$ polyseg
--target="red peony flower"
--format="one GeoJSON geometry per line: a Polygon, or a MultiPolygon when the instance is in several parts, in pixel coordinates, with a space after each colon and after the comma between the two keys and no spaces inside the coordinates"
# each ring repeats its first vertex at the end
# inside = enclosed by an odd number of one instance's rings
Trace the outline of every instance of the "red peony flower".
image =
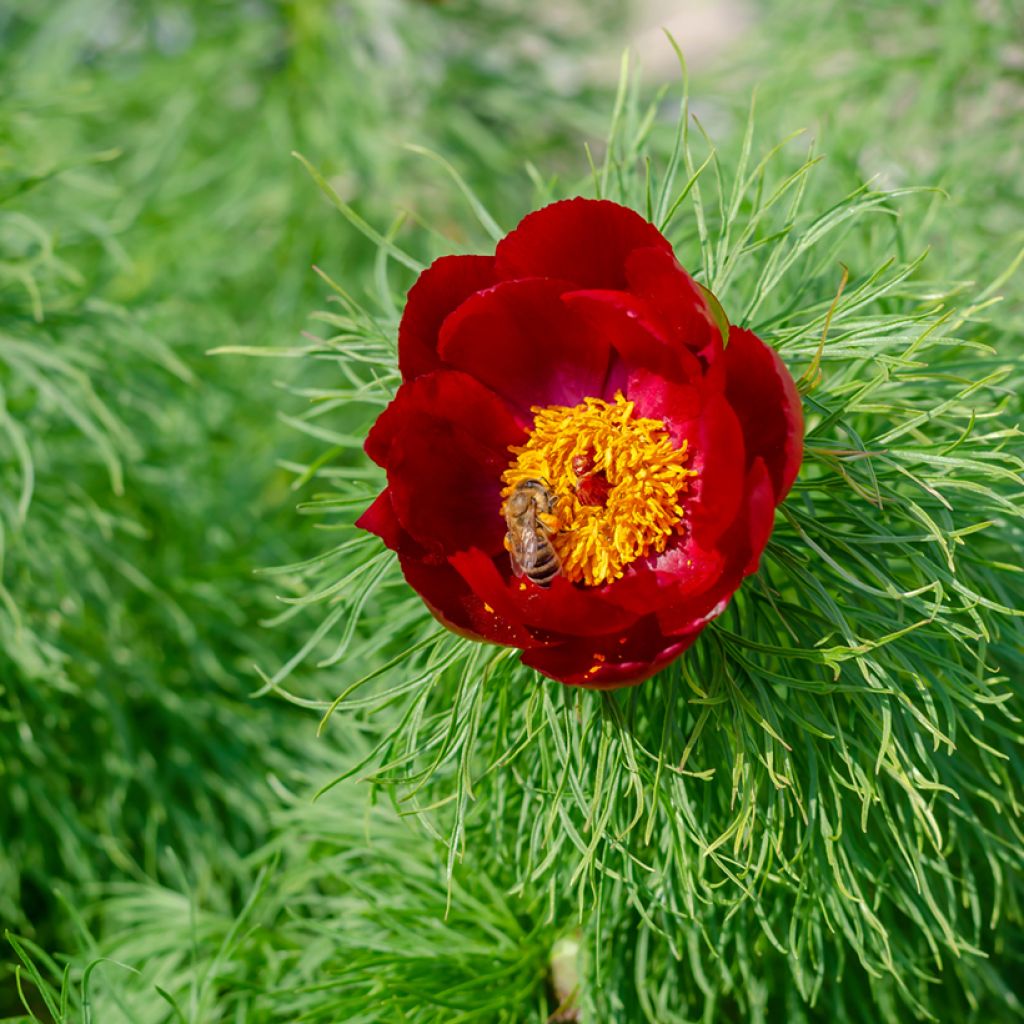
{"type": "Polygon", "coordinates": [[[793,379],[777,355],[752,332],[729,326],[716,300],[680,267],[667,240],[638,214],[613,202],[578,199],[558,202],[528,216],[499,243],[494,256],[443,256],[424,271],[410,291],[399,331],[399,365],[404,383],[368,435],[366,453],[387,472],[388,486],[357,522],[397,552],[405,578],[444,626],[464,636],[522,648],[522,662],[563,683],[606,689],[641,682],[684,652],[704,626],[721,613],[744,577],[754,572],[772,529],[774,513],[798,473],[802,455],[802,413],[793,379]]]}

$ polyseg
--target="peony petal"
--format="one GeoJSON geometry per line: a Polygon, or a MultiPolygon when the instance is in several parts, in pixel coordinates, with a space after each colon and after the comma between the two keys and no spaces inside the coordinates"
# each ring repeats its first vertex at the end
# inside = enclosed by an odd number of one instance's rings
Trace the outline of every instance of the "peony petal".
{"type": "Polygon", "coordinates": [[[704,394],[704,403],[699,416],[692,465],[698,474],[692,486],[693,499],[687,506],[688,522],[699,542],[707,548],[714,545],[740,512],[746,459],[744,439],[737,415],[720,394],[704,394]]]}
{"type": "Polygon", "coordinates": [[[723,346],[723,338],[713,310],[706,299],[702,289],[679,264],[671,250],[667,252],[658,247],[634,251],[628,258],[626,268],[630,291],[646,301],[664,325],[671,339],[699,355],[708,366],[718,360],[723,346]]]}
{"type": "Polygon", "coordinates": [[[530,648],[539,644],[524,627],[501,617],[469,588],[459,574],[446,561],[400,556],[399,561],[406,580],[421,597],[433,615],[447,628],[467,638],[487,641],[507,646],[530,648]]]}
{"type": "Polygon", "coordinates": [[[356,521],[356,526],[378,536],[390,550],[399,551],[406,535],[395,514],[389,489],[385,488],[381,493],[356,521]]]}
{"type": "Polygon", "coordinates": [[[582,318],[592,338],[604,340],[613,350],[613,358],[622,368],[615,367],[601,397],[611,400],[616,390],[624,390],[629,373],[641,368],[679,384],[699,380],[702,373],[699,361],[689,350],[672,343],[654,311],[642,300],[626,292],[607,290],[582,290],[569,293],[564,298],[565,303],[582,318]]]}
{"type": "Polygon", "coordinates": [[[639,615],[654,612],[697,597],[707,592],[715,586],[728,564],[726,556],[718,549],[702,549],[689,532],[660,554],[654,554],[633,564],[622,578],[609,585],[608,599],[639,615]]]}
{"type": "Polygon", "coordinates": [[[695,636],[667,639],[661,632],[654,616],[647,616],[636,623],[630,630],[612,637],[574,639],[561,644],[525,652],[521,659],[523,663],[562,683],[594,689],[613,689],[637,684],[648,678],[680,655],[694,642],[695,636]]]}
{"type": "Polygon", "coordinates": [[[502,569],[482,550],[469,550],[453,555],[450,561],[474,592],[505,618],[525,624],[537,635],[549,639],[562,639],[573,636],[589,636],[620,632],[636,621],[637,613],[611,602],[602,588],[587,589],[575,586],[562,577],[557,577],[549,588],[542,588],[526,580],[511,576],[507,556],[498,556],[502,569]]]}
{"type": "Polygon", "coordinates": [[[627,288],[626,262],[633,249],[653,247],[671,254],[671,246],[654,226],[630,209],[606,200],[575,198],[552,204],[525,217],[516,228],[499,243],[496,250],[496,271],[499,279],[508,280],[525,277],[551,277],[575,282],[579,287],[621,289],[627,288]]]}
{"type": "Polygon", "coordinates": [[[638,369],[631,374],[625,390],[625,397],[635,403],[635,416],[664,421],[674,446],[681,447],[685,442],[693,456],[698,434],[697,425],[704,400],[699,386],[675,383],[645,369],[638,369]]]}
{"type": "Polygon", "coordinates": [[[724,612],[741,581],[738,577],[730,576],[719,581],[713,589],[697,597],[658,612],[657,617],[659,625],[666,636],[675,638],[694,637],[707,625],[724,612]]]}
{"type": "Polygon", "coordinates": [[[757,571],[761,556],[773,530],[776,505],[773,482],[764,460],[759,457],[755,461],[748,474],[745,494],[747,559],[743,572],[744,577],[757,571]]]}
{"type": "Polygon", "coordinates": [[[793,378],[776,352],[749,330],[732,328],[724,360],[727,378],[726,396],[739,417],[746,441],[748,461],[760,456],[764,459],[774,486],[776,503],[781,502],[792,485],[801,465],[803,446],[803,422],[801,402],[793,378]]]}
{"type": "Polygon", "coordinates": [[[368,456],[379,466],[385,469],[388,463],[392,444],[397,432],[401,430],[406,418],[408,410],[407,403],[411,385],[402,385],[392,400],[381,413],[370,429],[364,444],[364,449],[368,456]]]}
{"type": "Polygon", "coordinates": [[[501,472],[507,467],[510,447],[524,440],[524,432],[499,397],[468,375],[454,371],[439,371],[402,385],[397,395],[379,419],[367,441],[367,451],[386,467],[393,510],[403,528],[430,551],[446,554],[473,546],[492,551],[502,550],[505,525],[500,513],[501,472]]]}
{"type": "Polygon", "coordinates": [[[466,256],[457,255],[438,258],[424,271],[410,289],[399,329],[398,362],[404,381],[441,368],[441,362],[437,354],[438,333],[445,318],[470,295],[495,284],[494,258],[490,256],[466,256]]]}
{"type": "Polygon", "coordinates": [[[636,402],[637,415],[664,420],[675,444],[687,442],[690,454],[689,467],[697,471],[697,476],[690,481],[688,496],[684,503],[687,527],[693,531],[702,548],[712,548],[737,516],[740,508],[746,465],[744,440],[739,420],[729,403],[710,386],[700,391],[693,387],[676,385],[644,371],[638,371],[630,380],[626,397],[636,402]]]}
{"type": "Polygon", "coordinates": [[[743,512],[720,541],[720,549],[727,553],[728,561],[714,585],[699,595],[658,611],[657,616],[662,630],[668,635],[688,635],[698,631],[724,611],[743,579],[757,570],[760,558],[772,531],[775,507],[772,481],[763,460],[757,458],[747,474],[744,487],[743,512]]]}
{"type": "Polygon", "coordinates": [[[531,407],[559,404],[573,406],[589,395],[599,395],[607,374],[610,353],[607,340],[593,335],[582,318],[574,314],[561,297],[571,287],[563,282],[535,278],[504,282],[467,300],[443,324],[439,349],[442,359],[477,378],[517,408],[525,422],[532,422],[531,407]]]}

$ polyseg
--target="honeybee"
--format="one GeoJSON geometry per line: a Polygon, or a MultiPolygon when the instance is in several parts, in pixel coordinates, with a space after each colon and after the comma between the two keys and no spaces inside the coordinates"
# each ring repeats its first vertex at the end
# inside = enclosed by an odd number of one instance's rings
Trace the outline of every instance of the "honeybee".
{"type": "Polygon", "coordinates": [[[540,587],[548,587],[561,570],[561,562],[550,539],[558,532],[558,521],[554,514],[558,499],[544,482],[536,479],[527,479],[516,484],[505,505],[505,514],[508,532],[504,544],[509,551],[514,572],[517,577],[525,576],[540,587]]]}

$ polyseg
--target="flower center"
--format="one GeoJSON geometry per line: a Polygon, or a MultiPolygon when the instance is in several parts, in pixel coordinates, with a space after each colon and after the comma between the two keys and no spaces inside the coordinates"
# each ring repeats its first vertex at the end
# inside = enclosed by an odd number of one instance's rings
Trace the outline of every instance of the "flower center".
{"type": "Polygon", "coordinates": [[[535,423],[525,446],[509,448],[516,459],[502,475],[505,500],[523,480],[541,480],[558,499],[554,514],[557,521],[551,540],[561,563],[561,573],[572,582],[595,586],[621,577],[630,563],[653,552],[663,552],[670,537],[681,530],[682,497],[696,471],[687,468],[687,443],[675,448],[663,421],[633,416],[634,406],[619,392],[612,403],[592,397],[573,407],[534,407],[535,423]]]}

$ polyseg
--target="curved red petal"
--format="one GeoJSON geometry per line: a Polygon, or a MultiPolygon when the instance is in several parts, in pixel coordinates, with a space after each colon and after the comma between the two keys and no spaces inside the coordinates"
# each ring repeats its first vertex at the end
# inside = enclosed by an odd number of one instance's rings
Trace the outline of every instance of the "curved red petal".
{"type": "Polygon", "coordinates": [[[594,289],[575,291],[564,295],[564,303],[581,317],[591,337],[606,341],[612,350],[614,365],[600,397],[612,398],[616,390],[624,390],[630,373],[638,369],[644,369],[673,382],[682,383],[700,379],[702,370],[699,361],[690,351],[670,341],[656,314],[645,301],[626,292],[594,289]]]}
{"type": "Polygon", "coordinates": [[[385,488],[355,522],[356,526],[378,536],[389,549],[398,552],[406,535],[395,514],[389,489],[385,488]]]}
{"type": "Polygon", "coordinates": [[[772,531],[776,504],[771,479],[763,460],[758,457],[747,473],[744,487],[743,512],[720,540],[720,549],[727,554],[727,561],[715,583],[702,593],[659,610],[657,615],[660,626],[665,633],[672,636],[689,635],[698,631],[723,612],[744,578],[757,570],[760,558],[772,531]]]}
{"type": "Polygon", "coordinates": [[[746,441],[748,461],[760,456],[764,459],[774,486],[776,503],[781,502],[790,488],[800,468],[803,450],[803,421],[801,401],[793,378],[777,353],[751,331],[732,327],[724,358],[726,373],[726,396],[740,420],[746,441]]]}
{"type": "Polygon", "coordinates": [[[711,548],[738,515],[742,497],[746,462],[744,439],[739,419],[726,399],[711,387],[680,386],[641,370],[630,379],[627,397],[636,403],[636,414],[664,421],[675,444],[687,443],[690,456],[689,467],[698,473],[691,481],[684,503],[686,527],[692,530],[702,547],[711,548]]]}
{"type": "Polygon", "coordinates": [[[407,402],[409,395],[408,386],[403,384],[392,400],[380,414],[368,432],[364,445],[364,451],[378,466],[386,467],[388,463],[392,444],[397,432],[401,430],[408,412],[407,402]]]}
{"type": "Polygon", "coordinates": [[[657,617],[660,627],[667,636],[677,638],[696,635],[707,625],[725,611],[729,601],[741,582],[741,578],[734,576],[722,577],[712,589],[705,593],[682,603],[657,611],[657,617]]]}
{"type": "Polygon", "coordinates": [[[500,398],[470,376],[456,371],[439,371],[403,385],[371,433],[366,446],[384,459],[394,513],[402,527],[429,550],[446,554],[475,546],[490,551],[502,550],[505,527],[501,514],[501,475],[509,460],[508,447],[522,443],[525,433],[500,398]]]}
{"type": "Polygon", "coordinates": [[[712,364],[719,358],[724,341],[720,327],[702,289],[679,264],[671,250],[666,252],[661,247],[635,250],[627,259],[626,270],[630,291],[644,299],[657,314],[673,341],[700,355],[706,364],[712,364]]]}
{"type": "Polygon", "coordinates": [[[758,568],[761,556],[773,530],[777,501],[774,491],[774,485],[764,460],[758,456],[747,475],[745,505],[747,514],[746,527],[747,560],[743,570],[744,576],[754,573],[758,568]]]}
{"type": "Polygon", "coordinates": [[[654,616],[647,616],[636,623],[632,629],[615,637],[574,639],[564,643],[525,652],[521,659],[523,663],[564,684],[604,690],[635,685],[645,680],[679,656],[695,641],[695,635],[678,638],[666,638],[661,632],[654,616]]]}
{"type": "Polygon", "coordinates": [[[493,256],[455,255],[438,258],[421,274],[410,290],[399,328],[398,347],[398,360],[403,379],[409,380],[442,367],[437,353],[438,333],[445,318],[469,296],[496,283],[493,256]]]}
{"type": "Polygon", "coordinates": [[[693,497],[687,506],[688,522],[699,542],[705,546],[714,545],[740,512],[744,485],[745,443],[740,423],[734,411],[720,394],[704,394],[705,401],[698,419],[692,464],[698,474],[691,489],[693,497]]]}
{"type": "Polygon", "coordinates": [[[730,562],[725,554],[717,549],[703,549],[690,534],[685,534],[661,553],[652,555],[633,564],[622,578],[608,585],[607,599],[639,615],[657,612],[665,608],[692,600],[706,593],[715,587],[730,562]]]}
{"type": "Polygon", "coordinates": [[[501,617],[472,591],[458,573],[446,561],[400,556],[399,560],[402,571],[407,581],[420,596],[436,619],[448,629],[468,638],[488,641],[506,646],[530,648],[539,644],[524,627],[501,617]]]}
{"type": "Polygon", "coordinates": [[[526,216],[498,245],[496,251],[496,271],[499,279],[508,280],[530,276],[556,278],[575,282],[579,287],[621,289],[627,288],[626,261],[633,250],[652,247],[671,253],[671,246],[655,227],[632,210],[608,200],[575,198],[552,204],[526,216]]]}
{"type": "Polygon", "coordinates": [[[635,404],[635,416],[664,421],[673,444],[679,447],[686,442],[692,456],[698,433],[697,425],[704,402],[701,385],[675,383],[645,369],[638,369],[631,374],[624,392],[626,397],[635,404]]]}
{"type": "Polygon", "coordinates": [[[569,284],[545,279],[535,278],[504,282],[468,299],[445,322],[441,330],[439,352],[444,361],[474,376],[513,405],[527,421],[532,421],[531,406],[574,405],[587,396],[600,394],[607,375],[610,349],[606,338],[594,335],[580,316],[574,314],[562,298],[569,284]]]}
{"type": "Polygon", "coordinates": [[[511,576],[506,566],[502,569],[483,551],[474,549],[453,555],[449,561],[471,588],[503,617],[527,625],[537,635],[551,640],[575,636],[590,636],[620,632],[636,622],[637,613],[611,601],[603,590],[576,587],[563,577],[557,577],[549,588],[542,588],[527,580],[511,576]]]}

